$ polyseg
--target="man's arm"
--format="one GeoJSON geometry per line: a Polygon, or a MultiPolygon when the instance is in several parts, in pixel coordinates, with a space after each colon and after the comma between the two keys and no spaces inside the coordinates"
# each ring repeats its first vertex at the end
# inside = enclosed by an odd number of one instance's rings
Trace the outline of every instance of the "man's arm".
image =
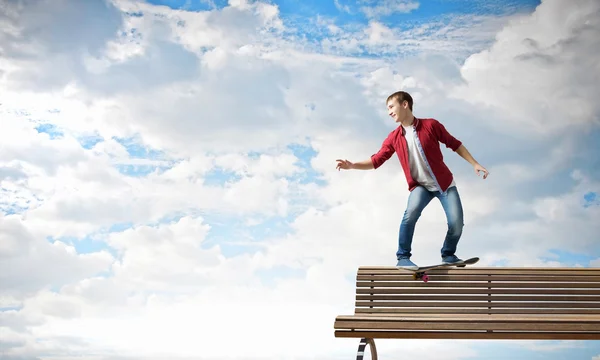
{"type": "Polygon", "coordinates": [[[468,150],[462,143],[459,148],[455,152],[472,165],[474,166],[478,164],[478,163],[473,157],[468,150]]]}
{"type": "Polygon", "coordinates": [[[489,174],[489,172],[475,160],[466,147],[462,144],[461,144],[455,152],[459,155],[473,166],[476,173],[479,177],[479,171],[482,171],[484,174],[482,179],[486,179],[489,174]]]}
{"type": "Polygon", "coordinates": [[[443,124],[436,120],[434,124],[435,130],[437,134],[439,141],[443,143],[449,148],[454,151],[473,166],[475,173],[479,176],[479,171],[484,172],[483,179],[486,179],[489,174],[487,170],[476,161],[460,140],[457,139],[448,132],[443,124]]]}
{"type": "Polygon", "coordinates": [[[457,151],[458,148],[462,145],[461,141],[457,139],[449,133],[443,124],[436,120],[434,121],[433,127],[439,141],[444,144],[453,151],[457,151]]]}
{"type": "MultiPolygon", "coordinates": [[[[391,132],[382,143],[382,144],[378,152],[372,155],[369,160],[373,169],[377,169],[384,163],[391,158],[395,151],[395,149],[393,145],[392,136],[396,132],[391,132]]],[[[368,166],[367,161],[363,161],[364,166],[368,166]]]]}
{"type": "Polygon", "coordinates": [[[390,136],[388,136],[383,142],[381,147],[377,153],[372,155],[369,159],[365,160],[355,163],[345,160],[337,159],[337,164],[336,168],[339,172],[340,169],[346,169],[367,170],[376,169],[388,160],[393,154],[395,150],[392,144],[390,136]]]}
{"type": "Polygon", "coordinates": [[[354,162],[353,168],[359,170],[371,170],[375,168],[371,159],[368,159],[363,161],[355,163],[354,162]]]}
{"type": "Polygon", "coordinates": [[[374,169],[374,166],[372,160],[370,159],[354,163],[351,162],[347,160],[345,160],[337,159],[338,163],[336,167],[338,170],[343,169],[369,170],[374,169]]]}

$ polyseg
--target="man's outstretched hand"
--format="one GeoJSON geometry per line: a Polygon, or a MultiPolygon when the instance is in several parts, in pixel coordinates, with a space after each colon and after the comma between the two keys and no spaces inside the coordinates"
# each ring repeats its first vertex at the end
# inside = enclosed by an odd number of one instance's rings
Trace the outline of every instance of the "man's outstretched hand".
{"type": "Polygon", "coordinates": [[[483,172],[483,179],[486,179],[489,174],[489,173],[484,167],[479,164],[475,164],[474,166],[474,170],[477,175],[480,176],[479,171],[483,172]]]}
{"type": "Polygon", "coordinates": [[[336,168],[339,172],[340,169],[346,169],[344,170],[352,169],[353,163],[347,160],[344,160],[338,159],[336,168]]]}

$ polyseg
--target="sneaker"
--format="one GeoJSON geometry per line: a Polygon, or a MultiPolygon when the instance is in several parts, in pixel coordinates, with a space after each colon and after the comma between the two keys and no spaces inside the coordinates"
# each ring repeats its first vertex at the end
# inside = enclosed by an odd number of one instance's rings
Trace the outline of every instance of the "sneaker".
{"type": "Polygon", "coordinates": [[[396,266],[397,267],[410,270],[414,270],[418,269],[418,266],[412,262],[409,258],[400,258],[397,263],[396,266]]]}
{"type": "MultiPolygon", "coordinates": [[[[442,258],[442,262],[445,264],[454,264],[462,262],[463,260],[454,255],[450,255],[452,256],[447,256],[442,258]]],[[[459,267],[463,267],[466,265],[456,265],[459,267]]]]}

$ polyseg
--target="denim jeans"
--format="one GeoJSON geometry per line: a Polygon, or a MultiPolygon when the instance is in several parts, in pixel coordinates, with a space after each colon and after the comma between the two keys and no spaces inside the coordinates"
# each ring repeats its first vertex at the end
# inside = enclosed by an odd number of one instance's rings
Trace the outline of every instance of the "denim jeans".
{"type": "Polygon", "coordinates": [[[409,195],[407,207],[401,222],[399,233],[399,242],[397,254],[398,259],[405,257],[411,258],[411,246],[416,223],[424,209],[435,196],[439,199],[445,212],[448,224],[448,228],[441,252],[442,257],[454,255],[460,238],[462,234],[463,225],[463,211],[461,201],[456,186],[453,186],[444,193],[437,191],[429,191],[421,186],[417,186],[409,195]]]}

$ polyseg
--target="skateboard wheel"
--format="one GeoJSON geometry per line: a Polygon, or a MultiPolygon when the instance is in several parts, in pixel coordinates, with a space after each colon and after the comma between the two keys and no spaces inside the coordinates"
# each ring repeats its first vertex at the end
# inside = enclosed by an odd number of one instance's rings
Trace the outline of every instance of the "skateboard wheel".
{"type": "Polygon", "coordinates": [[[428,282],[429,278],[428,275],[424,274],[426,275],[423,275],[423,280],[424,282],[428,282]]]}
{"type": "Polygon", "coordinates": [[[417,279],[417,275],[415,272],[412,276],[414,281],[415,280],[417,279]]]}

